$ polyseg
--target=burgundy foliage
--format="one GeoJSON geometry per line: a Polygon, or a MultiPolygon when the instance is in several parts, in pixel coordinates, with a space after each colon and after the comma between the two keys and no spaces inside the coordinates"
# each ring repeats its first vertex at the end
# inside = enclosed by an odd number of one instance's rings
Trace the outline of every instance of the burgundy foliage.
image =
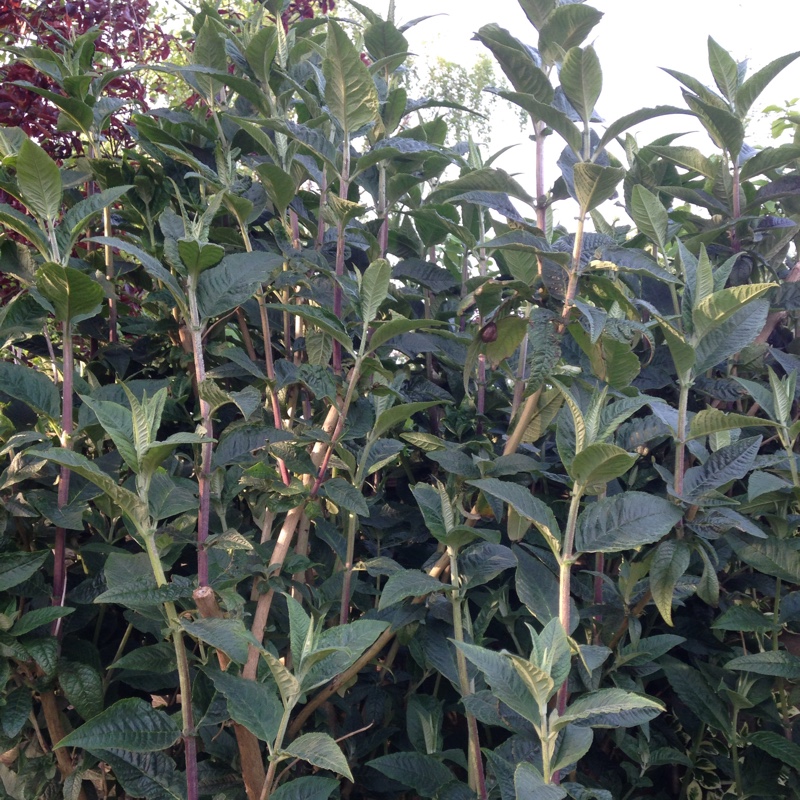
{"type": "MultiPolygon", "coordinates": [[[[96,42],[96,68],[117,69],[136,63],[156,63],[165,61],[169,55],[172,38],[157,25],[149,21],[150,0],[83,0],[38,4],[29,0],[0,0],[0,36],[6,43],[21,45],[34,44],[57,51],[61,49],[59,35],[68,39],[97,26],[101,33],[96,42]]],[[[14,85],[14,81],[26,81],[43,88],[61,93],[51,79],[22,63],[11,63],[0,70],[0,125],[19,127],[39,141],[52,156],[62,159],[82,152],[82,145],[76,132],[57,130],[58,110],[52,103],[23,87],[14,85]]],[[[140,108],[147,107],[147,87],[135,74],[122,75],[110,83],[106,90],[107,96],[123,98],[140,108]]],[[[114,142],[124,141],[124,129],[117,118],[112,120],[108,136],[114,142]]]]}

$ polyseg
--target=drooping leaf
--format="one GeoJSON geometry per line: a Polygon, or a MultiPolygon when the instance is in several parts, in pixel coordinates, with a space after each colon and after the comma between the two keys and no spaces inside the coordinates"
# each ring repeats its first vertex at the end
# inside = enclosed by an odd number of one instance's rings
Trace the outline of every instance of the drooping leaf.
{"type": "Polygon", "coordinates": [[[604,498],[589,506],[579,517],[575,545],[577,552],[617,552],[657,541],[669,533],[682,517],[681,509],[673,503],[663,498],[641,492],[630,491],[604,498]]]}
{"type": "Polygon", "coordinates": [[[574,458],[570,468],[570,473],[576,482],[582,486],[587,487],[606,483],[626,473],[633,466],[639,455],[630,453],[615,445],[605,443],[595,442],[582,449],[574,458]]]}
{"type": "Polygon", "coordinates": [[[149,703],[137,698],[127,698],[119,701],[86,722],[80,727],[65,737],[57,746],[64,747],[82,747],[92,751],[110,748],[116,748],[143,753],[163,750],[174,744],[180,736],[180,730],[171,717],[161,710],[153,708],[149,703]]]}
{"type": "Polygon", "coordinates": [[[352,774],[344,754],[339,746],[330,735],[322,733],[308,733],[299,737],[283,748],[283,753],[305,761],[316,767],[329,770],[344,776],[349,780],[353,780],[352,774]]]}
{"type": "Polygon", "coordinates": [[[580,4],[560,5],[547,16],[539,32],[539,49],[545,62],[549,63],[560,62],[564,53],[581,43],[602,18],[603,13],[589,6],[580,4]]]}
{"type": "Polygon", "coordinates": [[[27,404],[33,411],[54,421],[59,420],[61,409],[61,396],[57,387],[47,375],[31,367],[6,361],[0,361],[0,384],[4,393],[27,404]]]}
{"type": "Polygon", "coordinates": [[[188,633],[193,636],[223,652],[238,663],[243,664],[247,661],[249,646],[258,644],[240,619],[228,618],[209,618],[192,621],[181,619],[181,627],[188,633]]]}
{"type": "Polygon", "coordinates": [[[553,724],[553,730],[559,730],[569,724],[582,726],[606,728],[629,727],[639,725],[654,718],[664,711],[664,707],[660,702],[645,696],[615,688],[600,690],[583,695],[569,705],[564,714],[556,718],[553,724]]]}
{"type": "Polygon", "coordinates": [[[624,176],[624,170],[620,168],[601,165],[589,162],[578,162],[574,168],[574,182],[576,195],[581,209],[581,213],[585,215],[613,196],[620,182],[624,176]]]}
{"type": "Polygon", "coordinates": [[[561,800],[567,796],[567,792],[561,786],[545,782],[538,770],[530,763],[522,762],[516,766],[514,773],[514,786],[516,797],[528,800],[561,800]]]}
{"type": "Polygon", "coordinates": [[[449,588],[439,580],[424,573],[411,570],[402,570],[391,575],[382,590],[378,607],[379,611],[389,607],[409,597],[422,596],[449,588]]]}
{"type": "Polygon", "coordinates": [[[369,510],[366,501],[360,491],[352,484],[343,478],[339,477],[335,477],[327,481],[323,484],[321,493],[335,503],[338,507],[362,516],[369,516],[369,510]]]}
{"type": "Polygon", "coordinates": [[[250,680],[223,672],[214,671],[209,674],[216,689],[224,695],[227,701],[227,707],[232,719],[246,728],[261,741],[272,743],[278,731],[283,710],[282,705],[272,685],[250,680]]]}
{"type": "Polygon", "coordinates": [[[274,270],[283,264],[283,257],[277,254],[258,251],[250,253],[242,253],[225,256],[218,265],[203,271],[198,280],[197,293],[198,310],[202,319],[209,319],[231,310],[252,297],[260,284],[267,281],[274,270]]]}
{"type": "Polygon", "coordinates": [[[727,669],[750,672],[761,675],[780,677],[792,680],[800,680],[800,658],[785,651],[769,651],[749,654],[731,659],[724,665],[727,669]]]}
{"type": "Polygon", "coordinates": [[[333,792],[340,785],[336,779],[317,776],[301,776],[280,785],[270,796],[274,800],[327,800],[333,792]]]}
{"type": "Polygon", "coordinates": [[[691,556],[690,548],[685,540],[668,540],[661,543],[657,549],[650,566],[650,589],[657,607],[666,623],[672,626],[672,607],[676,584],[688,568],[691,556]]]}
{"type": "Polygon", "coordinates": [[[45,265],[39,270],[36,281],[38,290],[52,304],[57,321],[74,324],[95,315],[99,310],[104,297],[103,289],[98,283],[84,273],[71,267],[65,267],[51,262],[45,265]]]}
{"type": "Polygon", "coordinates": [[[100,673],[90,665],[75,661],[62,660],[59,664],[59,683],[68,701],[86,721],[102,713],[104,692],[103,679],[100,673]]]}
{"type": "Polygon", "coordinates": [[[781,761],[796,770],[800,771],[800,746],[788,740],[782,735],[769,731],[758,731],[748,736],[748,742],[773,757],[781,761]]]}

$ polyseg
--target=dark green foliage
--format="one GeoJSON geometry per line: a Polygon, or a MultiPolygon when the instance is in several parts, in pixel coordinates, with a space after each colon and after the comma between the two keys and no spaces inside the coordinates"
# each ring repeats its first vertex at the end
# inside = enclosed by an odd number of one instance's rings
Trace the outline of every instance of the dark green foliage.
{"type": "Polygon", "coordinates": [[[280,3],[241,21],[204,5],[195,17],[191,63],[151,65],[195,91],[191,104],[132,117],[135,147],[117,156],[102,151],[104,85],[92,65],[92,41],[67,42],[53,62],[25,49],[32,67],[59,62],[65,91],[100,98],[80,129],[93,158],[57,164],[38,144],[14,128],[0,132],[3,180],[0,337],[0,782],[13,798],[123,796],[176,800],[464,799],[797,797],[800,757],[794,711],[800,685],[800,569],[796,313],[798,145],[751,153],[745,145],[747,116],[765,85],[797,55],[779,58],[751,77],[711,38],[708,63],[716,90],[674,69],[689,108],[642,108],[604,127],[593,110],[604,88],[599,58],[587,41],[602,15],[583,2],[520,0],[531,27],[519,37],[491,24],[477,32],[514,89],[497,93],[531,117],[535,164],[560,150],[561,178],[548,190],[539,171],[532,194],[477,147],[448,147],[447,122],[411,113],[440,101],[407,97],[405,26],[363,7],[365,60],[341,22],[316,19],[274,26],[280,3]],[[695,114],[717,148],[710,156],[665,137],[646,146],[626,132],[646,119],[672,113],[695,114]],[[617,199],[633,225],[607,222],[605,201],[617,199]],[[578,217],[569,231],[552,223],[578,217]]]}

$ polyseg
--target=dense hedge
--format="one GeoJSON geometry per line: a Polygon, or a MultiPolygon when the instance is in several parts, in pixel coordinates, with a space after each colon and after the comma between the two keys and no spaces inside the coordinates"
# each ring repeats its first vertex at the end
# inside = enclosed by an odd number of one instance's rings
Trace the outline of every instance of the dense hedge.
{"type": "Polygon", "coordinates": [[[709,38],[711,87],[678,71],[686,106],[643,109],[611,123],[595,122],[603,75],[589,38],[603,15],[579,1],[519,0],[532,26],[520,39],[494,24],[477,32],[514,89],[496,91],[531,117],[534,197],[471,141],[447,148],[446,101],[408,96],[406,27],[359,5],[358,24],[284,8],[272,0],[240,16],[203,6],[193,18],[193,55],[189,64],[147,63],[148,71],[189,84],[193,98],[178,107],[123,106],[99,28],[67,29],[43,47],[21,36],[13,52],[21,68],[47,77],[35,90],[76,146],[68,154],[31,128],[0,128],[2,162],[0,360],[0,780],[8,797],[296,800],[403,798],[527,800],[797,796],[800,746],[794,743],[799,669],[800,581],[796,310],[800,143],[755,150],[746,144],[746,121],[765,85],[800,54],[779,58],[753,75],[709,38]],[[714,142],[709,156],[668,135],[646,145],[628,132],[647,118],[694,114],[714,142]],[[541,165],[561,149],[558,181],[546,188],[541,165]],[[608,200],[623,208],[632,223],[609,222],[608,200]]]}

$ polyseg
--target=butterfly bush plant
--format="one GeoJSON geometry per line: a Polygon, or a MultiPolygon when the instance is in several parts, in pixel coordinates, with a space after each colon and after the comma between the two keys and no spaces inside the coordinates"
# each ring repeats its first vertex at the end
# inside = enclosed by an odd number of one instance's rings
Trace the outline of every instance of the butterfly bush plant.
{"type": "Polygon", "coordinates": [[[495,95],[529,117],[531,136],[517,152],[517,172],[532,175],[533,195],[470,138],[451,147],[445,117],[452,100],[416,97],[408,79],[410,23],[392,1],[385,17],[355,1],[347,10],[266,0],[235,12],[210,3],[195,9],[189,56],[139,65],[191,101],[128,107],[123,136],[113,134],[120,94],[103,62],[104,25],[56,28],[45,43],[15,39],[12,54],[30,75],[25,88],[58,108],[57,127],[78,144],[68,153],[12,118],[0,131],[2,309],[0,322],[0,780],[8,797],[257,800],[363,799],[502,800],[796,797],[800,764],[796,708],[800,694],[800,571],[796,317],[800,306],[800,144],[758,148],[747,139],[747,121],[766,85],[800,55],[785,55],[752,73],[709,37],[709,75],[696,78],[665,65],[682,87],[683,105],[648,107],[602,123],[603,73],[591,40],[603,14],[582,1],[519,0],[530,26],[514,34],[493,23],[475,32],[508,81],[495,95]],[[684,144],[678,133],[649,141],[631,133],[655,116],[685,127],[681,115],[697,119],[710,138],[706,152],[684,144]],[[558,159],[559,178],[547,187],[543,164],[558,159]]]}

